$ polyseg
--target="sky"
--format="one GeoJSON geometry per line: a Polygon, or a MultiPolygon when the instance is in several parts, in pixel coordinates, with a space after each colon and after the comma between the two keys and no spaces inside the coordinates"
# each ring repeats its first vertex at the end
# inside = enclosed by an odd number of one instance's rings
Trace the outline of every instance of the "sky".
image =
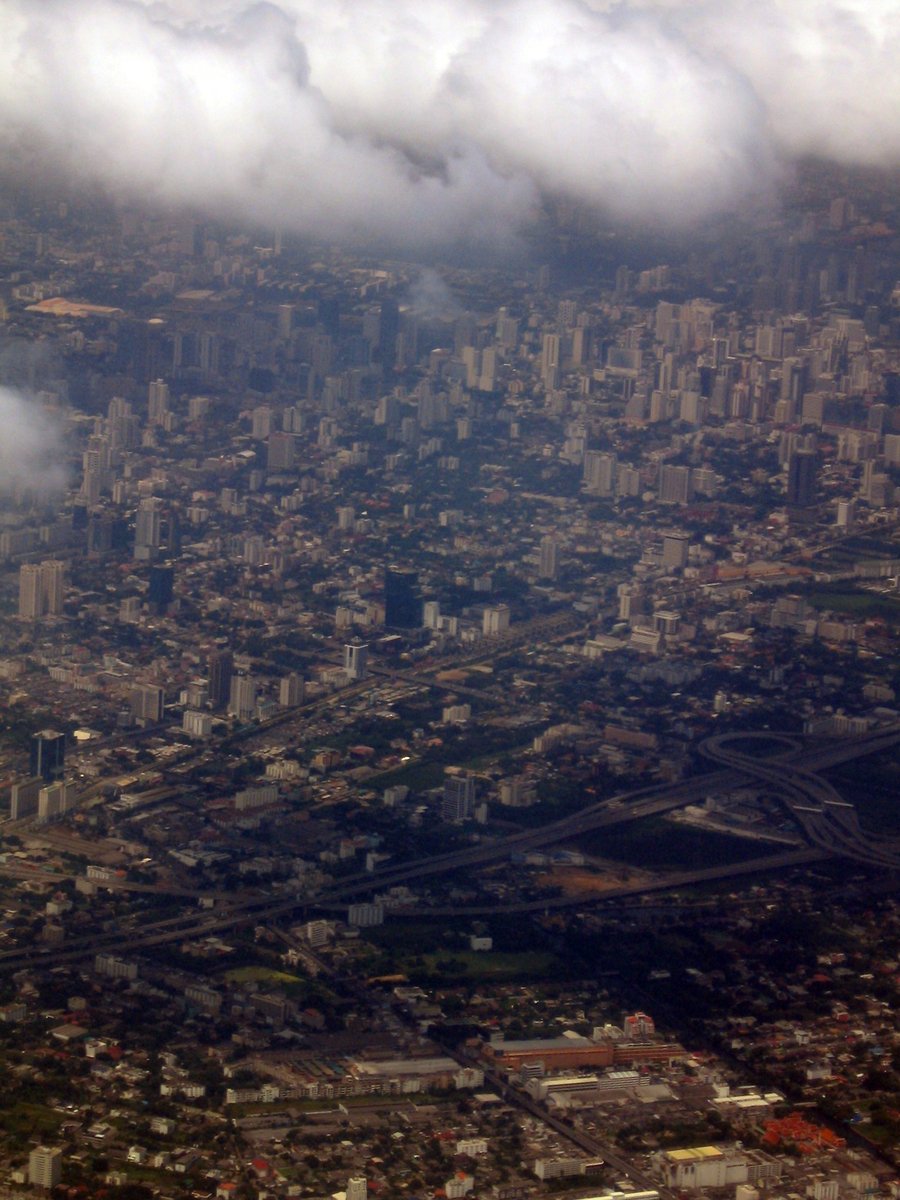
{"type": "Polygon", "coordinates": [[[883,0],[723,0],[708,4],[661,0],[604,7],[602,0],[311,0],[248,4],[230,0],[0,0],[0,159],[147,199],[315,236],[384,239],[416,247],[463,240],[503,245],[533,218],[543,193],[560,194],[631,221],[689,223],[771,197],[797,156],[815,154],[843,163],[892,166],[900,161],[900,6],[883,0]]]}

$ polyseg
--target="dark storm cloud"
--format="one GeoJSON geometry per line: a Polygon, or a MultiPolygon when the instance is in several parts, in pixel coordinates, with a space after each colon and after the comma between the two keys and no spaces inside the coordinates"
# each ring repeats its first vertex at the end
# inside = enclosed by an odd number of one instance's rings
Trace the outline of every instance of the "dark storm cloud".
{"type": "Polygon", "coordinates": [[[603,8],[576,0],[301,0],[251,5],[222,0],[0,0],[0,148],[28,151],[58,169],[163,200],[319,234],[381,236],[417,243],[458,238],[502,240],[528,220],[544,188],[635,218],[693,220],[768,192],[786,158],[810,151],[852,162],[891,163],[900,159],[900,13],[895,3],[720,0],[714,5],[653,2],[603,8]]]}

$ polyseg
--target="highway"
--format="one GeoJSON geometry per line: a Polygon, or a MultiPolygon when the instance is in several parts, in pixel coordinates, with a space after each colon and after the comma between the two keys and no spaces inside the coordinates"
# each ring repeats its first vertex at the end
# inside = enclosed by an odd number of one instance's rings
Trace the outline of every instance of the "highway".
{"type": "MultiPolygon", "coordinates": [[[[710,760],[770,784],[812,844],[829,853],[890,870],[900,868],[900,845],[896,840],[875,838],[861,830],[856,810],[843,799],[832,785],[804,765],[784,757],[760,759],[735,749],[733,743],[744,744],[755,736],[734,734],[710,738],[700,746],[700,752],[710,760]]],[[[881,739],[875,738],[872,744],[880,745],[881,739]]]]}
{"type": "MultiPolygon", "coordinates": [[[[551,845],[590,830],[666,812],[701,799],[708,793],[740,786],[750,778],[759,778],[779,789],[788,789],[787,803],[813,844],[811,850],[789,851],[749,862],[672,875],[587,896],[559,897],[504,905],[504,910],[526,912],[590,904],[810,863],[838,854],[892,870],[900,863],[900,853],[894,843],[880,843],[861,832],[854,814],[828,784],[811,773],[814,768],[829,766],[883,749],[900,742],[900,727],[893,726],[862,737],[810,748],[799,748],[778,759],[759,760],[729,749],[728,742],[738,737],[744,740],[754,735],[743,734],[709,740],[703,751],[720,762],[727,756],[727,768],[677,784],[637,790],[594,804],[578,813],[538,829],[345,880],[314,899],[297,896],[248,896],[216,910],[191,910],[179,916],[141,926],[100,932],[56,948],[12,950],[0,954],[0,972],[39,962],[48,966],[86,958],[101,950],[125,954],[147,947],[216,934],[252,921],[273,920],[299,910],[338,911],[352,896],[379,891],[407,880],[427,878],[462,867],[473,868],[530,848],[551,845]],[[822,812],[803,812],[815,806],[822,812]]],[[[468,909],[453,908],[450,912],[494,913],[496,904],[468,909]]]]}

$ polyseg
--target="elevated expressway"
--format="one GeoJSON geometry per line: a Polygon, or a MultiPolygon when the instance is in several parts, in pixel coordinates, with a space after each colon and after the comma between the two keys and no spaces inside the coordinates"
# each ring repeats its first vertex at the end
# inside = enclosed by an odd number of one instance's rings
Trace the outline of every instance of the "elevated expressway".
{"type": "MultiPolygon", "coordinates": [[[[672,811],[703,799],[706,795],[746,785],[748,779],[760,779],[777,791],[812,845],[808,848],[783,852],[742,863],[715,865],[699,870],[672,874],[586,896],[571,896],[514,902],[503,906],[504,911],[525,912],[574,907],[816,862],[837,855],[890,871],[900,868],[900,842],[879,839],[862,831],[855,812],[817,772],[900,743],[900,724],[864,735],[805,748],[800,739],[770,733],[721,735],[702,744],[700,751],[722,769],[679,783],[636,790],[593,804],[571,816],[525,832],[344,879],[315,898],[284,894],[243,896],[210,911],[189,910],[172,918],[100,930],[53,948],[20,948],[0,952],[0,973],[30,964],[52,966],[89,957],[100,950],[127,954],[138,949],[221,932],[251,922],[272,920],[301,911],[342,911],[352,897],[378,892],[401,883],[432,877],[461,868],[473,869],[527,850],[554,845],[593,830],[672,811]],[[786,753],[778,758],[762,758],[739,752],[733,745],[759,739],[784,741],[786,753]]],[[[491,913],[495,906],[420,909],[418,914],[491,913]]],[[[192,898],[200,901],[209,894],[198,890],[192,898]]]]}
{"type": "MultiPolygon", "coordinates": [[[[811,768],[826,765],[822,760],[830,757],[825,749],[812,764],[795,754],[762,758],[734,748],[760,739],[794,741],[779,735],[761,734],[726,734],[709,739],[700,745],[700,753],[712,761],[770,785],[812,845],[828,853],[889,870],[900,868],[900,840],[880,838],[866,832],[861,827],[856,809],[843,799],[834,787],[811,768]]],[[[870,751],[891,744],[891,736],[886,732],[869,740],[870,751]]]]}

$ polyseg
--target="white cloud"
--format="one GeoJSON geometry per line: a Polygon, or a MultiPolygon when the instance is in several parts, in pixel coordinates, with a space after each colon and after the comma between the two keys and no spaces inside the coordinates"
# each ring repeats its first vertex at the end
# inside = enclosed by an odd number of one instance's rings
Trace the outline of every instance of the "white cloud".
{"type": "Polygon", "coordinates": [[[22,393],[0,385],[0,495],[25,489],[43,496],[50,496],[60,493],[66,485],[65,457],[59,425],[49,413],[22,393]]]}
{"type": "Polygon", "coordinates": [[[696,219],[768,191],[787,156],[814,151],[850,162],[894,164],[900,155],[900,7],[884,0],[724,0],[703,5],[657,1],[604,9],[574,0],[283,0],[281,4],[242,4],[234,0],[0,0],[0,146],[27,147],[54,167],[147,195],[303,231],[408,240],[502,239],[530,218],[540,189],[551,189],[630,217],[696,219]]]}

